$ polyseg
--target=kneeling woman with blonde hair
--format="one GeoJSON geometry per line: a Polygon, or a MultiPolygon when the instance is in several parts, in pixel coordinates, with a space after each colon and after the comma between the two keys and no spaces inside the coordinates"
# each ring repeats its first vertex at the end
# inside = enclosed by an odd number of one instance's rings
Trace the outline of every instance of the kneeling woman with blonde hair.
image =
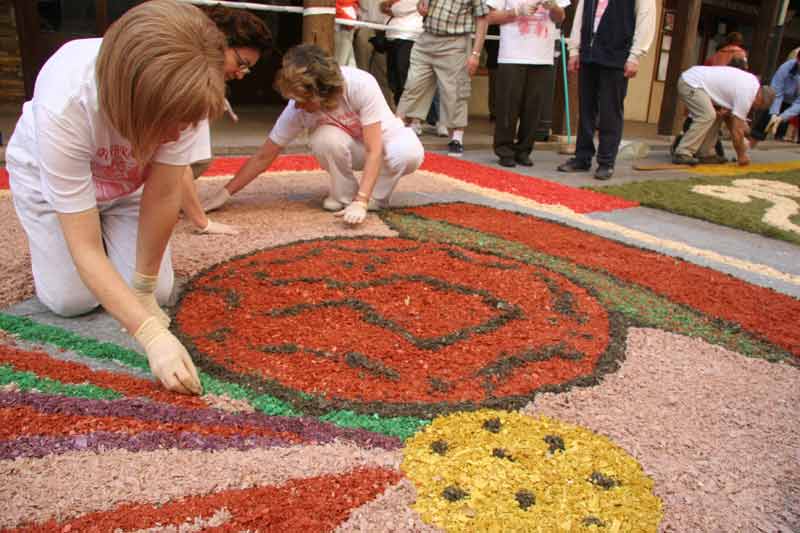
{"type": "Polygon", "coordinates": [[[46,62],[37,78],[32,101],[27,102],[5,154],[15,209],[28,237],[36,296],[58,315],[71,316],[85,313],[101,305],[121,323],[144,348],[153,374],[169,389],[188,394],[201,392],[200,380],[187,350],[167,328],[170,319],[158,305],[169,300],[174,280],[168,243],[181,206],[181,180],[198,142],[197,123],[220,115],[224,108],[225,37],[200,9],[174,0],[150,0],[128,11],[110,27],[102,39],[75,40],[64,45],[46,62]]]}
{"type": "Polygon", "coordinates": [[[245,162],[233,179],[203,204],[207,211],[221,207],[236,193],[269,167],[282,150],[305,129],[310,130],[311,152],[330,175],[330,191],[322,206],[327,210],[334,211],[350,224],[358,224],[364,221],[368,209],[377,209],[388,206],[390,197],[400,178],[413,172],[420,166],[424,157],[424,150],[417,136],[392,113],[374,77],[365,71],[349,67],[341,67],[318,46],[306,44],[291,48],[283,58],[283,67],[277,76],[276,87],[289,102],[260,150],[245,162]],[[364,169],[360,182],[353,172],[364,169]]]}

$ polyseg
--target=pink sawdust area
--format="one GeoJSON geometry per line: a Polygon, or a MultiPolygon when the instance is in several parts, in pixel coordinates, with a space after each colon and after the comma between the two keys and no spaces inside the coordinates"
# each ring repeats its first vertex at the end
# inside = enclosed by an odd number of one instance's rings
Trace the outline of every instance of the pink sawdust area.
{"type": "MultiPolygon", "coordinates": [[[[594,386],[541,395],[522,409],[522,413],[551,416],[607,436],[640,463],[646,475],[654,479],[653,493],[662,500],[664,516],[657,530],[667,532],[800,531],[800,426],[796,412],[800,401],[800,373],[797,366],[750,358],[701,340],[647,328],[629,328],[625,334],[625,350],[618,369],[594,386]]],[[[270,515],[271,531],[441,531],[423,521],[414,508],[415,486],[401,471],[402,447],[370,447],[343,434],[340,440],[323,443],[289,441],[245,449],[206,450],[202,449],[95,450],[74,448],[68,453],[0,458],[0,530],[50,523],[38,530],[87,530],[113,515],[123,530],[145,530],[159,523],[180,525],[187,531],[249,529],[231,517],[253,513],[255,521],[268,516],[269,502],[281,502],[283,515],[295,517],[290,524],[270,515]],[[347,501],[339,514],[304,503],[303,494],[310,498],[347,501]],[[333,517],[327,522],[302,527],[301,515],[320,516],[325,512],[333,517]],[[148,522],[152,508],[162,513],[148,522]]],[[[178,276],[191,277],[216,264],[253,251],[311,239],[370,236],[392,237],[398,234],[374,215],[358,228],[349,228],[319,207],[327,191],[328,178],[308,156],[285,157],[275,173],[257,179],[211,218],[240,228],[238,237],[200,235],[181,220],[172,241],[174,263],[178,276]]],[[[619,209],[632,206],[573,189],[509,180],[505,173],[463,161],[428,156],[424,170],[546,203],[565,205],[578,212],[619,209]]],[[[26,239],[16,218],[10,196],[0,196],[0,307],[5,308],[34,295],[26,239]]],[[[452,190],[452,181],[420,172],[401,180],[397,196],[420,193],[434,197],[452,190]]],[[[225,182],[212,177],[233,174],[243,160],[225,159],[216,161],[208,178],[197,181],[200,196],[208,196],[225,182]]],[[[0,395],[19,394],[14,384],[0,385],[0,395]]],[[[23,424],[29,411],[17,407],[15,423],[23,424]]],[[[15,344],[13,336],[1,335],[0,344],[15,344]]],[[[219,399],[204,399],[212,408],[219,399]]]]}

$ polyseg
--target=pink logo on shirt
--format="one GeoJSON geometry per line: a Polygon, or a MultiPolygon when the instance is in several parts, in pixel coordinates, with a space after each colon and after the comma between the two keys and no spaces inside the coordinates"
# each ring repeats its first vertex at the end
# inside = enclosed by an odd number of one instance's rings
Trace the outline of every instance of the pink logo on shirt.
{"type": "Polygon", "coordinates": [[[549,34],[549,10],[540,5],[536,11],[531,17],[518,17],[517,20],[518,30],[521,35],[530,35],[540,38],[547,38],[549,34]]]}
{"type": "Polygon", "coordinates": [[[145,181],[145,176],[132,156],[130,147],[119,145],[113,145],[109,148],[99,148],[91,162],[91,171],[95,183],[96,197],[97,201],[108,201],[129,194],[137,189],[145,181]]]}
{"type": "Polygon", "coordinates": [[[362,126],[359,116],[354,112],[350,112],[338,113],[334,111],[330,113],[321,112],[317,126],[326,125],[333,125],[343,130],[355,139],[360,139],[363,137],[362,126]]]}

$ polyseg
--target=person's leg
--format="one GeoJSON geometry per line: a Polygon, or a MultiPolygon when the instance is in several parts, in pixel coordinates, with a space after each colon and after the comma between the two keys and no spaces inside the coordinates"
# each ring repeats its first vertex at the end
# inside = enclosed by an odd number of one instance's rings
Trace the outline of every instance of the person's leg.
{"type": "Polygon", "coordinates": [[[408,118],[424,120],[430,107],[436,87],[436,79],[432,64],[433,60],[432,55],[436,53],[438,44],[437,37],[424,32],[415,43],[410,54],[410,65],[407,78],[403,92],[397,107],[397,116],[401,118],[408,118]]]}
{"type": "Polygon", "coordinates": [[[401,178],[416,171],[422,163],[424,156],[424,148],[419,139],[410,128],[399,128],[386,133],[383,139],[384,161],[379,176],[372,193],[372,197],[380,208],[388,205],[391,195],[401,178]]]}
{"type": "Polygon", "coordinates": [[[677,86],[679,98],[686,104],[692,118],[692,123],[690,127],[684,134],[675,151],[675,156],[678,161],[692,159],[709,133],[709,129],[713,127],[717,119],[716,113],[710,97],[702,90],[693,88],[680,79],[677,86]]]}
{"type": "Polygon", "coordinates": [[[533,150],[536,136],[544,107],[550,104],[549,100],[552,95],[554,68],[550,65],[533,65],[525,67],[525,80],[523,84],[525,88],[518,133],[517,142],[514,149],[517,162],[529,160],[530,154],[533,150]]]}
{"type": "Polygon", "coordinates": [[[715,159],[716,154],[715,151],[715,145],[718,143],[720,128],[724,120],[720,117],[716,117],[710,129],[702,141],[700,146],[697,151],[697,157],[706,160],[715,159]]]}
{"type": "Polygon", "coordinates": [[[599,166],[613,168],[622,137],[624,122],[624,100],[627,92],[628,80],[624,75],[623,69],[599,67],[598,88],[598,122],[599,140],[597,152],[597,161],[599,166]]]}
{"type": "Polygon", "coordinates": [[[469,36],[454,36],[441,39],[441,46],[433,64],[439,88],[441,112],[447,120],[446,126],[451,130],[463,130],[468,124],[467,110],[471,87],[471,82],[466,67],[471,42],[469,36]]]}
{"type": "Polygon", "coordinates": [[[526,70],[526,65],[500,63],[497,69],[497,83],[496,87],[497,95],[495,111],[494,136],[493,145],[494,151],[504,165],[513,166],[514,146],[517,130],[517,124],[520,117],[520,111],[525,94],[525,87],[524,83],[526,70]]]}
{"type": "Polygon", "coordinates": [[[7,169],[10,175],[10,185],[14,207],[28,240],[35,293],[40,301],[55,314],[68,317],[86,313],[98,307],[98,301],[81,280],[65,239],[57,214],[44,199],[38,190],[29,185],[39,181],[38,170],[35,166],[16,165],[7,153],[7,169]]]}
{"type": "Polygon", "coordinates": [[[364,158],[364,146],[357,142],[348,134],[336,126],[324,125],[317,128],[310,136],[310,144],[312,153],[322,168],[330,175],[330,188],[329,197],[339,203],[345,205],[350,203],[358,190],[359,183],[353,171],[363,168],[364,158]]]}
{"type": "Polygon", "coordinates": [[[393,112],[396,110],[396,106],[391,88],[388,79],[388,67],[387,63],[388,55],[388,50],[384,53],[378,53],[372,46],[369,42],[371,52],[369,56],[369,61],[367,70],[376,80],[386,100],[393,112]]]}
{"type": "MultiPolygon", "coordinates": [[[[136,268],[136,254],[139,220],[139,214],[142,188],[132,194],[114,201],[106,203],[100,206],[103,239],[109,259],[126,282],[130,284],[136,268]]],[[[163,255],[158,274],[158,281],[155,293],[157,302],[161,305],[166,305],[170,300],[174,285],[174,273],[171,260],[171,245],[168,244],[163,255]]]]}
{"type": "Polygon", "coordinates": [[[410,59],[414,42],[409,40],[395,40],[393,46],[393,57],[395,65],[395,73],[397,81],[397,85],[394,96],[396,105],[400,100],[408,77],[410,66],[410,59]]]}
{"type": "Polygon", "coordinates": [[[340,66],[350,66],[357,67],[353,47],[353,30],[349,29],[345,29],[341,26],[337,25],[334,32],[334,58],[340,66]]]}
{"type": "MultiPolygon", "coordinates": [[[[775,140],[783,140],[785,136],[788,129],[789,124],[788,120],[786,121],[782,121],[778,126],[775,133],[775,140]]],[[[790,103],[782,102],[780,109],[781,113],[790,107],[790,103]]]]}
{"type": "Polygon", "coordinates": [[[595,153],[594,136],[597,123],[598,105],[598,97],[597,93],[599,82],[599,68],[593,64],[581,63],[579,71],[579,82],[578,91],[579,107],[578,130],[574,160],[578,165],[585,166],[590,166],[595,153]]]}

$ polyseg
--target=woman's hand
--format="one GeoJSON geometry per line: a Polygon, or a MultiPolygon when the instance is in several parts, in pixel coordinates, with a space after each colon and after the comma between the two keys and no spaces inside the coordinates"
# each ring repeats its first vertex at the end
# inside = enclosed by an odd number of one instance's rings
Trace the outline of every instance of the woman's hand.
{"type": "Polygon", "coordinates": [[[333,214],[335,215],[333,216],[342,217],[345,222],[352,225],[357,225],[362,223],[366,218],[368,208],[367,203],[359,200],[357,200],[350,203],[346,208],[333,214]]]}
{"type": "Polygon", "coordinates": [[[167,389],[178,393],[198,395],[202,393],[202,386],[196,369],[187,351],[174,335],[167,330],[155,317],[151,317],[144,321],[134,335],[137,340],[145,351],[152,372],[167,389]]]}

